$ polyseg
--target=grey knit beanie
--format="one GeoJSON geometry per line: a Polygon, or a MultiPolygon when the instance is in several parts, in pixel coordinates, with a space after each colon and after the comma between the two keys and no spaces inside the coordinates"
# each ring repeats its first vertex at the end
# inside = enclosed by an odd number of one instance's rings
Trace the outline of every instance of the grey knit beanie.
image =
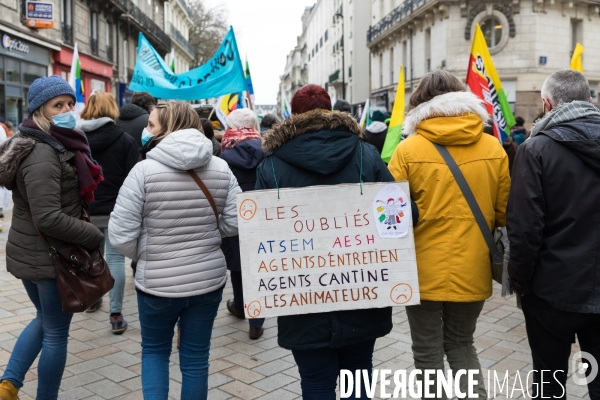
{"type": "Polygon", "coordinates": [[[62,95],[70,95],[76,101],[76,96],[72,87],[61,77],[53,74],[52,76],[39,78],[34,81],[29,88],[28,95],[28,112],[31,114],[45,103],[55,97],[62,95]]]}

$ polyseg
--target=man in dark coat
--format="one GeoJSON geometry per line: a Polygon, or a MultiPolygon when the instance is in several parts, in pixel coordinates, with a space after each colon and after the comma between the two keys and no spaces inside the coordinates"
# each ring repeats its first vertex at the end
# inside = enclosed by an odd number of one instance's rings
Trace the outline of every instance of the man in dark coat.
{"type": "MultiPolygon", "coordinates": [[[[329,185],[364,182],[393,182],[394,178],[387,169],[375,147],[361,141],[362,130],[350,114],[331,110],[331,100],[326,91],[318,85],[306,85],[295,94],[292,100],[293,117],[276,126],[263,137],[263,150],[271,153],[258,168],[256,189],[267,189],[329,185]]],[[[281,347],[291,349],[300,372],[303,398],[326,398],[335,397],[336,382],[341,369],[361,369],[371,371],[373,351],[376,339],[389,333],[392,328],[391,307],[383,308],[326,312],[278,317],[278,342],[281,347]]]]}
{"type": "MultiPolygon", "coordinates": [[[[582,366],[587,361],[589,374],[599,370],[600,354],[600,209],[597,202],[600,195],[600,112],[591,102],[589,85],[582,73],[565,68],[554,73],[545,81],[541,91],[545,115],[534,127],[530,138],[519,147],[513,166],[513,180],[507,208],[507,224],[510,252],[509,274],[513,286],[521,296],[528,337],[533,359],[534,385],[547,398],[565,399],[567,374],[572,344],[577,336],[583,355],[582,366]],[[539,371],[547,370],[545,381],[539,371]]],[[[600,375],[587,377],[590,399],[600,399],[600,375]]],[[[579,373],[577,384],[585,384],[585,376],[579,373]]]]}
{"type": "Polygon", "coordinates": [[[132,97],[131,103],[123,106],[120,109],[120,114],[116,121],[116,125],[129,134],[135,141],[139,149],[142,147],[141,138],[143,129],[147,127],[149,115],[152,109],[157,103],[155,98],[147,92],[135,92],[132,97]]]}

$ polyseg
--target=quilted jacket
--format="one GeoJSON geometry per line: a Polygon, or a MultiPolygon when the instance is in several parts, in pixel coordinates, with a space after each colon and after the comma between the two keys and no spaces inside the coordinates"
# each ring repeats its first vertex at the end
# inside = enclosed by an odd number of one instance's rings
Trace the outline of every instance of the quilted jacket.
{"type": "Polygon", "coordinates": [[[37,233],[26,210],[26,203],[29,203],[35,224],[46,236],[50,244],[58,247],[66,242],[81,245],[90,249],[97,247],[104,238],[103,234],[91,224],[80,220],[82,205],[79,193],[79,185],[76,172],[71,163],[74,155],[52,136],[40,130],[26,127],[22,125],[18,134],[0,146],[0,185],[12,190],[14,205],[12,223],[6,248],[7,270],[18,279],[33,280],[55,279],[55,268],[45,245],[37,233]]]}
{"type": "Polygon", "coordinates": [[[146,158],[132,169],[122,186],[109,222],[109,238],[112,245],[125,256],[138,260],[135,283],[138,290],[151,295],[170,298],[193,296],[211,292],[223,286],[226,281],[226,262],[220,247],[222,237],[237,235],[236,194],[241,191],[235,178],[226,162],[212,155],[212,142],[195,128],[172,132],[147,153],[146,158]],[[215,201],[219,215],[219,229],[211,206],[203,193],[186,171],[194,170],[206,185],[215,201]]]}

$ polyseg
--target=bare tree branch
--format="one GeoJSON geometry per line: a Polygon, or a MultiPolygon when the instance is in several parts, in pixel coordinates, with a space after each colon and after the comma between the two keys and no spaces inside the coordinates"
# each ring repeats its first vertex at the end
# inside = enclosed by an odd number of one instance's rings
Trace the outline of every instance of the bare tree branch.
{"type": "Polygon", "coordinates": [[[196,67],[205,63],[213,56],[221,44],[228,30],[226,9],[222,6],[217,6],[210,9],[203,0],[191,0],[190,5],[192,16],[193,25],[189,33],[190,42],[195,50],[195,56],[192,67],[196,67]]]}

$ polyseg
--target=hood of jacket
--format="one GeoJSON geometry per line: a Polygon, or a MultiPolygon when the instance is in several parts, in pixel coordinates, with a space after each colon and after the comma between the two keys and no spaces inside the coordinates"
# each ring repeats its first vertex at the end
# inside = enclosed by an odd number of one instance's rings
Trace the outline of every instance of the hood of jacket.
{"type": "Polygon", "coordinates": [[[315,110],[302,114],[296,115],[277,125],[263,136],[263,151],[271,152],[286,162],[300,168],[325,175],[329,175],[338,171],[347,166],[355,152],[363,134],[362,130],[356,121],[350,114],[337,111],[315,110]]]}
{"type": "Polygon", "coordinates": [[[15,177],[22,160],[29,155],[35,146],[36,142],[39,142],[47,144],[54,148],[57,152],[70,154],[60,142],[52,136],[38,129],[32,127],[36,124],[28,116],[19,127],[19,133],[5,141],[0,146],[0,185],[12,189],[15,177]]]}
{"type": "Polygon", "coordinates": [[[114,120],[108,117],[100,117],[102,118],[88,120],[80,119],[77,122],[75,129],[78,129],[86,133],[97,129],[109,123],[114,123],[114,120]]]}
{"type": "Polygon", "coordinates": [[[173,132],[163,139],[151,150],[147,153],[146,158],[155,160],[163,164],[179,170],[188,170],[198,168],[204,166],[211,160],[213,149],[212,142],[201,132],[195,129],[186,129],[173,132]]]}
{"type": "Polygon", "coordinates": [[[383,133],[387,133],[388,127],[385,123],[378,121],[374,121],[366,128],[366,132],[375,135],[383,133]]]}
{"type": "Polygon", "coordinates": [[[92,154],[104,152],[107,149],[124,134],[124,131],[116,125],[112,119],[108,118],[99,118],[101,119],[87,120],[81,120],[75,128],[82,130],[87,136],[92,154]]]}
{"type": "Polygon", "coordinates": [[[422,135],[430,141],[442,145],[468,145],[477,142],[483,133],[483,124],[490,118],[480,99],[470,92],[452,92],[434,97],[432,100],[421,104],[409,112],[403,124],[403,135],[408,136],[416,134],[422,135]]]}
{"type": "Polygon", "coordinates": [[[578,156],[584,163],[600,174],[600,111],[592,103],[581,101],[575,101],[570,103],[566,103],[561,105],[544,116],[541,120],[537,122],[532,131],[531,137],[534,137],[542,133],[560,143],[578,156]]]}
{"type": "Polygon", "coordinates": [[[22,160],[32,151],[35,146],[35,140],[18,135],[11,138],[0,145],[0,186],[12,188],[17,172],[22,160]]]}
{"type": "Polygon", "coordinates": [[[266,156],[266,154],[261,146],[261,140],[246,140],[236,145],[232,148],[228,149],[221,153],[221,158],[227,162],[231,166],[246,170],[256,169],[258,166],[266,156]]]}
{"type": "Polygon", "coordinates": [[[119,118],[122,120],[132,120],[141,115],[145,114],[149,114],[147,110],[134,104],[128,104],[123,106],[119,110],[120,113],[119,118]]]}

